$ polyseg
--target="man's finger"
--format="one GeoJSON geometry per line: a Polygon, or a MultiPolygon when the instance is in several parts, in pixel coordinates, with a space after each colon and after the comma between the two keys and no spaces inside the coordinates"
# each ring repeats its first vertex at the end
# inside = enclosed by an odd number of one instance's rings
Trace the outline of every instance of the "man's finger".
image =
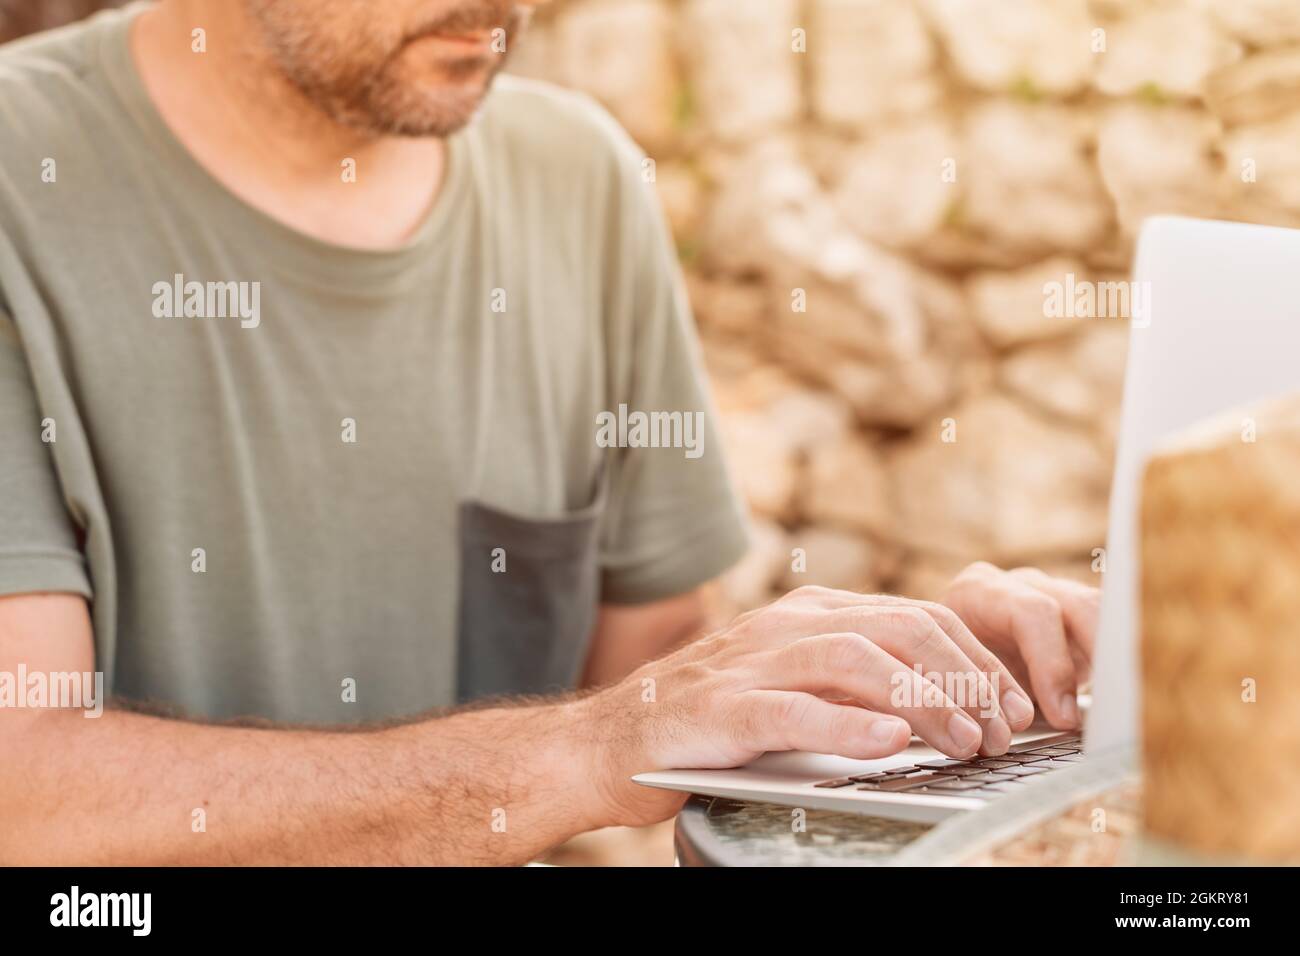
{"type": "Polygon", "coordinates": [[[1000,708],[1011,728],[1021,730],[1033,723],[1034,710],[1030,697],[1014,674],[999,657],[981,643],[956,613],[944,605],[931,602],[906,602],[904,598],[895,600],[913,604],[926,612],[972,663],[977,671],[983,675],[998,675],[998,699],[995,706],[1000,708]]]}
{"type": "Polygon", "coordinates": [[[1036,568],[1019,568],[1009,572],[1025,583],[1048,594],[1056,600],[1061,607],[1070,640],[1081,649],[1084,657],[1089,661],[1093,659],[1100,606],[1100,590],[1078,582],[1053,577],[1036,568]]]}
{"type": "Polygon", "coordinates": [[[806,693],[771,690],[752,690],[737,698],[734,720],[748,739],[740,741],[746,748],[773,751],[797,750],[838,755],[854,759],[873,759],[894,754],[905,748],[910,741],[911,731],[906,722],[894,716],[877,713],[858,707],[833,704],[806,693]]]}
{"type": "Polygon", "coordinates": [[[975,755],[984,738],[980,725],[939,687],[862,634],[846,632],[807,637],[771,653],[765,672],[776,689],[822,694],[828,693],[853,698],[874,711],[893,714],[903,718],[918,736],[949,756],[965,758],[975,755]]]}
{"type": "Polygon", "coordinates": [[[1032,721],[1034,707],[1013,676],[994,655],[980,644],[953,612],[943,606],[888,596],[864,596],[846,592],[829,592],[821,596],[820,607],[833,610],[803,612],[816,615],[823,630],[862,633],[900,661],[927,674],[938,672],[944,675],[945,687],[961,688],[963,693],[954,699],[982,726],[983,750],[989,755],[1005,753],[1011,742],[1012,723],[1003,712],[1009,702],[1018,720],[1014,725],[1020,730],[1032,721]]]}
{"type": "Polygon", "coordinates": [[[1080,721],[1077,700],[1077,673],[1065,627],[1062,606],[1050,595],[1007,575],[988,586],[1004,632],[1012,636],[1029,672],[1034,693],[1049,723],[1060,730],[1078,728],[1080,721]]]}

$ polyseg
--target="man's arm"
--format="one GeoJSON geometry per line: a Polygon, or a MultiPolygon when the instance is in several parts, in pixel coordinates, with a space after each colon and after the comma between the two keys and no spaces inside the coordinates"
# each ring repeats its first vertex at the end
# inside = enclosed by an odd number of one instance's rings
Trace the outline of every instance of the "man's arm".
{"type": "MultiPolygon", "coordinates": [[[[338,732],[201,725],[111,711],[94,720],[72,711],[0,710],[0,863],[520,863],[577,832],[611,824],[636,825],[664,819],[681,807],[683,795],[634,785],[631,775],[654,769],[735,767],[764,752],[797,749],[869,760],[906,748],[912,732],[953,758],[1000,754],[1033,719],[1034,707],[1015,678],[949,607],[906,599],[805,587],[655,661],[592,695],[529,706],[469,711],[386,729],[338,732]],[[954,700],[926,674],[975,675],[976,700],[954,700]],[[194,810],[204,810],[206,832],[194,833],[194,810]],[[913,692],[898,696],[902,680],[913,692]]],[[[83,600],[62,594],[0,598],[0,670],[89,671],[92,667],[90,620],[83,600]]],[[[1010,599],[1004,589],[992,590],[989,605],[1010,599]]]]}
{"type": "Polygon", "coordinates": [[[584,672],[583,687],[597,687],[620,680],[636,668],[673,650],[700,633],[707,620],[705,586],[684,594],[640,605],[601,605],[584,672]]]}
{"type": "MultiPolygon", "coordinates": [[[[569,699],[546,704],[470,711],[382,729],[332,732],[207,725],[111,710],[91,719],[78,710],[0,708],[0,864],[429,864],[522,863],[578,832],[607,823],[595,808],[583,700],[569,699]],[[202,810],[203,830],[196,832],[196,810],[202,810]]],[[[0,672],[81,672],[94,671],[91,625],[85,601],[76,595],[50,594],[0,597],[0,672]]]]}

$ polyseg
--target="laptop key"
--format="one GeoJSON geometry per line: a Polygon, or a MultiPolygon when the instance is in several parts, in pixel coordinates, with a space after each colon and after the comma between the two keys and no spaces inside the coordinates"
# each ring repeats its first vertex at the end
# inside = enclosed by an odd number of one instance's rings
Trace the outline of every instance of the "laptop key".
{"type": "Polygon", "coordinates": [[[909,785],[900,789],[910,792],[916,788],[927,787],[951,781],[953,778],[937,773],[929,773],[918,776],[904,778],[909,785]]]}
{"type": "Polygon", "coordinates": [[[897,777],[881,782],[861,784],[858,789],[886,792],[901,792],[951,779],[933,774],[923,774],[916,776],[897,777]]]}
{"type": "Polygon", "coordinates": [[[973,762],[978,766],[988,769],[1002,769],[1018,765],[1014,761],[1002,760],[997,758],[984,758],[973,762]]]}
{"type": "Polygon", "coordinates": [[[879,773],[851,776],[847,778],[849,781],[861,783],[878,782],[890,779],[889,775],[882,772],[879,773]]]}
{"type": "Polygon", "coordinates": [[[959,792],[982,788],[984,784],[980,782],[975,782],[959,779],[950,779],[949,781],[931,785],[926,789],[936,791],[959,792]]]}
{"type": "Polygon", "coordinates": [[[1040,764],[1024,765],[1014,768],[1008,768],[997,772],[1013,775],[1017,777],[1026,777],[1050,771],[1053,767],[1050,762],[1045,765],[1040,764]]]}
{"type": "Polygon", "coordinates": [[[966,765],[964,761],[949,759],[943,759],[920,764],[918,766],[925,769],[936,770],[936,769],[947,768],[966,765]]]}
{"type": "Polygon", "coordinates": [[[838,788],[851,785],[854,781],[845,777],[844,779],[838,779],[821,782],[814,785],[817,788],[838,788]]]}
{"type": "Polygon", "coordinates": [[[1015,785],[1006,782],[987,785],[974,793],[982,794],[986,793],[997,795],[1015,792],[1017,788],[1015,785]]]}
{"type": "Polygon", "coordinates": [[[1022,753],[1050,746],[1073,746],[1080,743],[1078,736],[1073,734],[1062,734],[1020,743],[1012,745],[1009,749],[1010,753],[1022,753]]]}

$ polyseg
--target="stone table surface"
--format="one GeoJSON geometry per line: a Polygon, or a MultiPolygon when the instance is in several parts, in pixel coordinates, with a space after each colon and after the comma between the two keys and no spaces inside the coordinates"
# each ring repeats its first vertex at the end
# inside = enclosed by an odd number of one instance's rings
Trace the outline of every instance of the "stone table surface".
{"type": "MultiPolygon", "coordinates": [[[[859,866],[886,865],[911,844],[934,829],[934,825],[854,814],[694,796],[678,817],[674,841],[681,865],[728,866],[859,866]]],[[[1129,781],[1101,793],[1089,795],[1045,820],[1034,822],[1015,835],[951,860],[961,865],[1108,866],[1122,862],[1136,835],[1140,792],[1138,783],[1129,781]]]]}

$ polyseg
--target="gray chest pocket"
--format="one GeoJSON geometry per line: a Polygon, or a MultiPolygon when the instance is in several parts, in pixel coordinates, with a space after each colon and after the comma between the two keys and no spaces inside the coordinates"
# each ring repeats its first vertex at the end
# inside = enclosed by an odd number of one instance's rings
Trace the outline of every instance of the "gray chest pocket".
{"type": "Polygon", "coordinates": [[[599,599],[598,532],[604,487],[587,508],[553,519],[523,518],[475,501],[462,502],[459,509],[460,584],[458,618],[457,699],[462,702],[495,695],[553,692],[574,687],[581,676],[599,599]]]}

